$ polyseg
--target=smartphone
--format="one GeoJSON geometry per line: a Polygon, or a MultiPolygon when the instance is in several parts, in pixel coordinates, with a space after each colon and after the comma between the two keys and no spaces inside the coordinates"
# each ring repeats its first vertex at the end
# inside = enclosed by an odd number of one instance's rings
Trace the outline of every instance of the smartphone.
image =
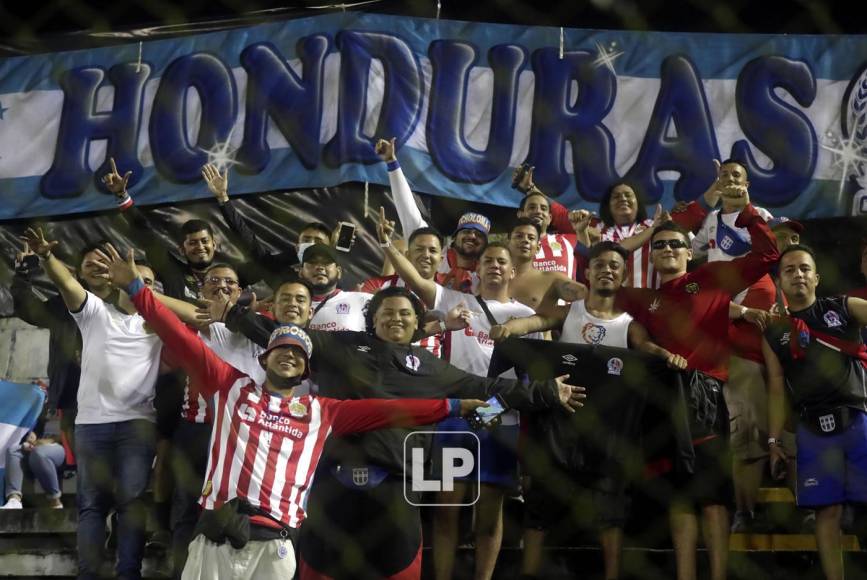
{"type": "Polygon", "coordinates": [[[508,406],[504,402],[497,394],[486,401],[487,407],[480,407],[474,410],[468,420],[472,428],[478,430],[483,428],[487,429],[491,429],[499,425],[501,420],[501,416],[508,410],[508,406]]]}
{"type": "Polygon", "coordinates": [[[338,233],[335,248],[336,250],[344,252],[349,252],[353,244],[356,227],[355,224],[342,221],[338,223],[338,233]]]}

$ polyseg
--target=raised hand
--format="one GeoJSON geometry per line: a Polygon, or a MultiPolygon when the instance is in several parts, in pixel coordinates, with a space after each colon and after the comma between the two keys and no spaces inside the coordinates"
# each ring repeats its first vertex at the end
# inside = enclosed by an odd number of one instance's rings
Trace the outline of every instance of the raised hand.
{"type": "Polygon", "coordinates": [[[56,241],[50,241],[45,238],[42,228],[40,227],[34,229],[28,227],[21,239],[25,244],[25,248],[28,248],[39,257],[44,259],[50,256],[53,248],[60,243],[56,241]]]}
{"type": "Polygon", "coordinates": [[[555,379],[561,404],[569,413],[574,413],[576,409],[583,407],[582,399],[586,399],[585,388],[577,386],[570,385],[564,382],[569,376],[569,374],[560,376],[555,379]]]}
{"type": "Polygon", "coordinates": [[[533,177],[534,166],[530,166],[527,164],[522,164],[515,169],[512,178],[512,187],[525,194],[527,194],[536,188],[533,177]]]}
{"type": "Polygon", "coordinates": [[[218,202],[223,203],[229,201],[228,190],[228,168],[224,169],[222,175],[214,164],[207,164],[202,167],[201,174],[208,187],[218,202]]]}
{"type": "Polygon", "coordinates": [[[445,322],[448,331],[462,330],[469,327],[471,319],[475,314],[467,308],[465,303],[462,302],[447,312],[445,322]]]}
{"type": "Polygon", "coordinates": [[[652,227],[656,227],[667,221],[671,220],[671,216],[669,212],[664,210],[661,204],[657,204],[655,214],[654,214],[652,227]]]}
{"type": "Polygon", "coordinates": [[[583,210],[573,210],[568,213],[568,218],[576,234],[580,235],[584,233],[589,225],[593,215],[590,211],[581,209],[583,210]]]}
{"type": "Polygon", "coordinates": [[[377,232],[380,244],[385,246],[390,245],[395,229],[395,221],[386,219],[384,207],[380,206],[379,211],[379,220],[377,224],[377,232]]]}
{"type": "Polygon", "coordinates": [[[117,197],[121,198],[127,195],[127,185],[133,171],[127,171],[122,177],[119,173],[117,167],[113,158],[109,158],[111,169],[112,171],[102,177],[102,181],[108,191],[112,193],[117,197]]]}
{"type": "Polygon", "coordinates": [[[385,163],[396,161],[396,151],[395,144],[396,138],[392,137],[390,140],[382,139],[378,140],[375,146],[375,152],[385,163]]]}
{"type": "Polygon", "coordinates": [[[220,292],[213,300],[202,300],[196,310],[196,319],[203,325],[209,325],[218,322],[225,322],[226,316],[229,310],[234,306],[234,302],[230,301],[228,296],[220,292]]]}
{"type": "Polygon", "coordinates": [[[121,289],[126,289],[132,282],[141,277],[134,261],[134,252],[132,248],[128,250],[126,259],[124,259],[112,244],[105,244],[104,251],[96,250],[97,255],[108,273],[114,287],[121,289]]]}

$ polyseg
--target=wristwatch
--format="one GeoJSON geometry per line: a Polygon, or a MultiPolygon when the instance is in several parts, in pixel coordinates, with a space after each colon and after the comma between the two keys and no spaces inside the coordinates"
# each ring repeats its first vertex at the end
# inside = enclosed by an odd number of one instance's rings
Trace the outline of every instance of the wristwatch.
{"type": "Polygon", "coordinates": [[[744,319],[746,312],[747,314],[748,308],[748,307],[741,305],[741,311],[740,309],[739,319],[744,319]]]}

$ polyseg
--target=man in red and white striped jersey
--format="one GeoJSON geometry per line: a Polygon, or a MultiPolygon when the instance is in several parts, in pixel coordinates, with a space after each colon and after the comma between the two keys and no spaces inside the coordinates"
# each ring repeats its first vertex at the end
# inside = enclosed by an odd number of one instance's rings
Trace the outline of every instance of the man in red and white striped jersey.
{"type": "Polygon", "coordinates": [[[337,400],[309,395],[293,396],[294,387],[306,376],[313,342],[301,328],[290,324],[276,329],[259,360],[267,374],[264,383],[259,384],[215,355],[209,348],[143,285],[131,256],[125,262],[112,246],[105,265],[115,286],[126,288],[139,313],[196,382],[214,399],[215,416],[206,481],[200,501],[206,515],[237,498],[251,511],[249,542],[236,548],[237,537],[232,530],[215,530],[203,527],[191,545],[183,579],[232,577],[239,567],[246,569],[242,578],[291,578],[296,570],[291,538],[305,518],[306,497],[326,440],[331,434],[344,435],[388,427],[430,424],[452,415],[465,414],[486,403],[479,400],[337,400]]]}
{"type": "Polygon", "coordinates": [[[577,240],[574,232],[549,233],[548,229],[551,224],[552,217],[550,200],[541,191],[537,190],[529,193],[521,200],[517,214],[519,218],[528,218],[538,225],[541,231],[538,251],[533,261],[533,268],[541,272],[559,272],[570,278],[575,278],[575,262],[574,249],[577,240]]]}

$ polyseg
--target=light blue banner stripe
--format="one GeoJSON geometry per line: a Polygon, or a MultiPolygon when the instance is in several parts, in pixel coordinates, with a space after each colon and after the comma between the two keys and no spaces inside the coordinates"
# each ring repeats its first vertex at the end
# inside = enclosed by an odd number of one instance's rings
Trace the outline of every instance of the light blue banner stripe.
{"type": "MultiPolygon", "coordinates": [[[[683,33],[565,29],[565,50],[583,50],[596,53],[596,43],[609,48],[612,42],[624,53],[615,63],[618,75],[652,78],[659,77],[661,60],[670,55],[689,55],[704,79],[734,79],[748,61],[762,55],[778,55],[810,63],[814,77],[820,79],[841,80],[850,78],[867,60],[867,35],[778,35],[683,33]]],[[[206,52],[217,56],[230,67],[240,67],[239,55],[246,46],[258,42],[273,42],[287,58],[294,58],[296,44],[299,39],[319,32],[333,38],[340,29],[383,32],[399,36],[409,45],[418,58],[425,58],[431,41],[439,38],[458,39],[471,43],[480,51],[481,65],[486,63],[485,53],[493,46],[506,43],[521,45],[531,52],[539,48],[559,46],[559,28],[535,27],[412,18],[347,12],[323,15],[277,23],[143,43],[143,60],[153,67],[153,76],[157,77],[174,58],[192,51],[206,52]]],[[[138,61],[138,42],[113,47],[11,58],[0,60],[0,94],[59,88],[58,77],[61,72],[76,67],[109,67],[115,64],[138,61]]]]}

